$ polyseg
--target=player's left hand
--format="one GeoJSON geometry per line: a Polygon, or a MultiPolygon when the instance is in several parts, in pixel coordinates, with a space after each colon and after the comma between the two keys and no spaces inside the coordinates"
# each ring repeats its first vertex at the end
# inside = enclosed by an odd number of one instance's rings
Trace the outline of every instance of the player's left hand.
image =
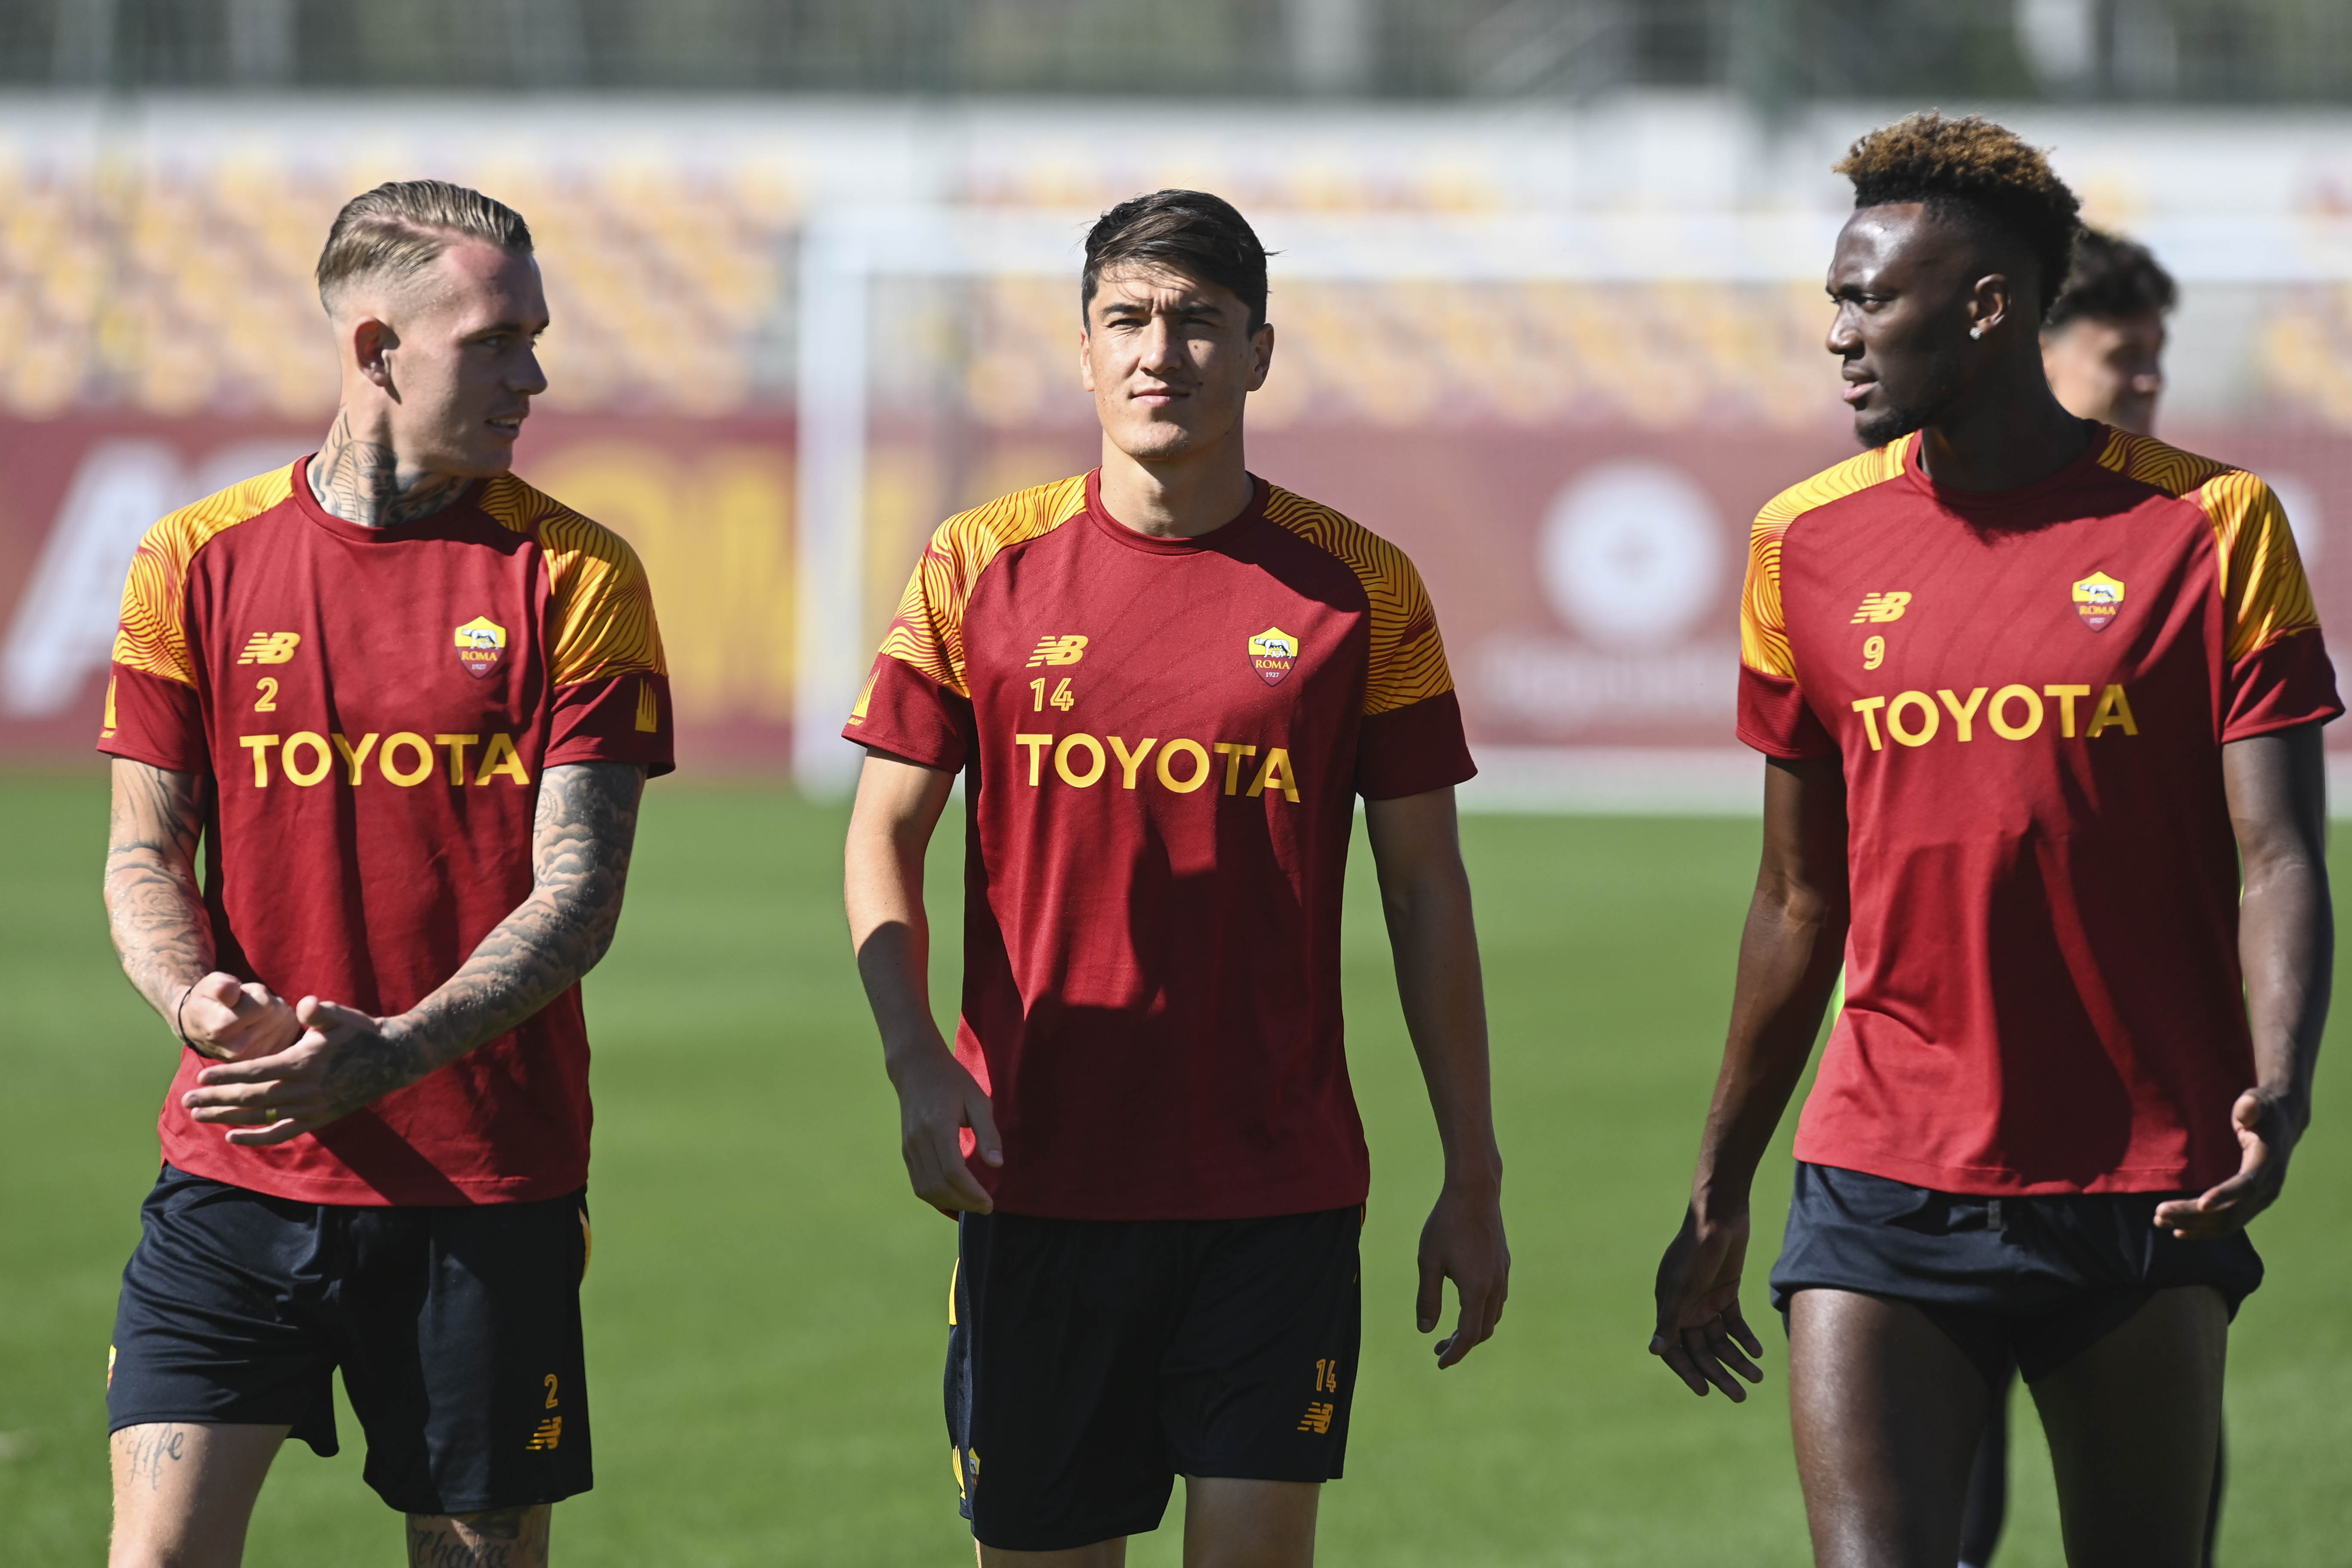
{"type": "Polygon", "coordinates": [[[197,1077],[199,1087],[183,1095],[183,1102],[198,1122],[230,1125],[226,1142],[244,1146],[274,1145],[328,1124],[425,1075],[416,1047],[394,1034],[394,1023],[308,995],[294,1009],[305,1031],[290,1047],[274,1055],[205,1068],[197,1077]]]}
{"type": "Polygon", "coordinates": [[[2256,1087],[2240,1095],[2232,1108],[2232,1122],[2242,1151],[2240,1172],[2192,1200],[2173,1200],[2158,1205],[2153,1223],[2185,1240],[2219,1239],[2240,1230],[2277,1198],[2284,1184],[2288,1161],[2302,1127],[2283,1096],[2256,1087]]]}
{"type": "Polygon", "coordinates": [[[1510,1259],[1497,1192],[1491,1188],[1475,1193],[1447,1183],[1421,1234],[1418,1255],[1419,1284],[1416,1310],[1418,1331],[1426,1334],[1436,1329],[1443,1309],[1443,1281],[1453,1279],[1460,1305],[1454,1331],[1433,1346],[1440,1370],[1460,1363],[1475,1346],[1492,1336],[1501,1316],[1507,1294],[1510,1259]]]}

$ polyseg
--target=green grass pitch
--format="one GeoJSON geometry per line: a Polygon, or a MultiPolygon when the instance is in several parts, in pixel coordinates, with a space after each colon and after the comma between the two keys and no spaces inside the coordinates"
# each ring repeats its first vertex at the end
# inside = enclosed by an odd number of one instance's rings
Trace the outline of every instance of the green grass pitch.
{"type": "MultiPolygon", "coordinates": [[[[954,1506],[938,1395],[952,1231],[906,1193],[892,1102],[847,955],[837,900],[840,809],[678,781],[652,789],[622,939],[589,986],[599,1119],[593,1193],[597,1249],[585,1289],[600,1487],[558,1510],[556,1548],[567,1564],[951,1564],[971,1561],[954,1506]]],[[[1348,920],[1351,1056],[1376,1167],[1365,1250],[1366,1340],[1348,1479],[1325,1495],[1322,1557],[1333,1564],[1801,1564],[1807,1556],[1782,1396],[1783,1343],[1760,1299],[1786,1197],[1785,1158],[1763,1184],[1748,1302],[1767,1330],[1769,1384],[1745,1408],[1690,1397],[1644,1354],[1650,1271],[1675,1223],[1715,1058],[1756,843],[1752,823],[1475,818],[1465,828],[1486,949],[1516,1285],[1499,1338],[1444,1375],[1412,1327],[1412,1247],[1435,1183],[1434,1139],[1398,1015],[1360,844],[1348,920]]],[[[104,782],[96,776],[2,779],[0,1084],[12,1109],[0,1166],[0,1561],[43,1565],[101,1563],[108,1512],[101,1384],[116,1281],[154,1164],[152,1121],[173,1052],[115,971],[98,904],[104,782]]],[[[2352,1523],[2342,1458],[2352,1447],[2352,1146],[2335,1062],[2284,1207],[2257,1226],[2273,1279],[2242,1312],[2233,1347],[2227,1558],[2248,1564],[2339,1563],[2352,1523]]],[[[247,1561],[260,1568],[399,1562],[398,1522],[360,1482],[357,1431],[344,1412],[344,1454],[328,1462],[289,1447],[262,1498],[247,1561]]],[[[2046,1458],[2021,1403],[2016,1502],[2002,1568],[2059,1563],[2046,1458]]],[[[950,823],[933,862],[940,1001],[952,1006],[959,838],[950,823]]],[[[1179,1509],[1129,1559],[1149,1568],[1176,1563],[1179,1509]]]]}

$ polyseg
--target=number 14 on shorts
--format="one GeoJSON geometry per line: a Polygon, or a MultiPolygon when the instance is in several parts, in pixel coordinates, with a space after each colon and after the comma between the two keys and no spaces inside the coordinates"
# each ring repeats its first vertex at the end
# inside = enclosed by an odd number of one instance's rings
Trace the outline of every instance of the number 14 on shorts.
{"type": "MultiPolygon", "coordinates": [[[[1309,1403],[1297,1430],[1328,1436],[1335,1413],[1335,1402],[1318,1399],[1309,1403]]],[[[1318,1359],[1315,1363],[1315,1390],[1316,1394],[1337,1393],[1339,1386],[1339,1363],[1335,1359],[1318,1359]]]]}

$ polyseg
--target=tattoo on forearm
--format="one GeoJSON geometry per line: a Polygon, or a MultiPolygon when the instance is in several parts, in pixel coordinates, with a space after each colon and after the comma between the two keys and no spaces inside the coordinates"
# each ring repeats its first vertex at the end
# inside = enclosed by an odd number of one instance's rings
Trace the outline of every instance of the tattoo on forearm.
{"type": "Polygon", "coordinates": [[[617,927],[632,851],[644,774],[635,764],[601,763],[559,765],[542,774],[535,830],[533,893],[483,940],[456,974],[404,1017],[400,1038],[413,1044],[426,1072],[520,1024],[572,985],[604,956],[617,927]]]}
{"type": "Polygon", "coordinates": [[[320,449],[308,468],[308,479],[314,497],[324,510],[366,527],[384,527],[426,517],[450,505],[464,493],[472,480],[457,476],[424,475],[412,479],[404,489],[400,484],[395,456],[391,446],[357,437],[347,412],[340,412],[320,449]]]}
{"type": "Polygon", "coordinates": [[[354,1112],[385,1095],[422,1079],[441,1063],[428,1059],[423,1041],[404,1034],[396,1038],[373,1030],[351,1037],[335,1054],[326,1070],[324,1086],[330,1097],[335,1119],[354,1112]]]}
{"type": "Polygon", "coordinates": [[[175,996],[211,970],[215,951],[212,929],[195,878],[194,854],[204,822],[204,781],[199,775],[171,772],[121,759],[112,764],[113,800],[103,889],[112,937],[128,979],[168,1022],[175,996]]]}
{"type": "Polygon", "coordinates": [[[128,1434],[126,1466],[131,1481],[145,1481],[151,1492],[160,1491],[167,1465],[177,1465],[184,1458],[188,1434],[177,1425],[164,1424],[137,1427],[128,1434]]]}

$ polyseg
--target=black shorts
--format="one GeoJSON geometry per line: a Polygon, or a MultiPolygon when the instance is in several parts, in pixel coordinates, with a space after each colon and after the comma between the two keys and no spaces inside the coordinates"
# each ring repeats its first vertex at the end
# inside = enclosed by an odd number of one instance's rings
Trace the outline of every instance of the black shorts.
{"type": "Polygon", "coordinates": [[[2221,1292],[2231,1313],[2262,1283],[2263,1264],[2242,1231],[2218,1241],[2184,1241],[2151,1223],[2159,1203],[2196,1194],[2145,1193],[1990,1197],[1941,1193],[1847,1169],[1799,1163],[1782,1253],[1770,1274],[1771,1302],[1785,1315],[1792,1294],[1807,1288],[1836,1289],[1900,1300],[1918,1307],[1958,1344],[1995,1388],[2004,1387],[2013,1369],[2032,1383],[2055,1371],[2130,1318],[2159,1289],[2206,1285],[2221,1292]]]}
{"type": "Polygon", "coordinates": [[[142,1237],[124,1272],[107,1381],[110,1431],[153,1422],[284,1425],[323,1457],[338,1450],[331,1374],[337,1366],[367,1439],[366,1480],[392,1508],[418,1515],[461,1514],[556,1500],[589,1489],[593,1473],[578,1291],[589,1247],[584,1193],[539,1202],[442,1207],[373,1207],[297,1203],[192,1175],[167,1165],[142,1206],[142,1237]]]}
{"type": "Polygon", "coordinates": [[[1340,1478],[1361,1328],[1358,1246],[1363,1209],[1356,1205],[1319,1213],[1241,1220],[1113,1222],[962,1215],[944,1394],[963,1512],[982,1545],[1010,1551],[1061,1551],[1157,1528],[1178,1475],[1322,1483],[1340,1478]]]}

